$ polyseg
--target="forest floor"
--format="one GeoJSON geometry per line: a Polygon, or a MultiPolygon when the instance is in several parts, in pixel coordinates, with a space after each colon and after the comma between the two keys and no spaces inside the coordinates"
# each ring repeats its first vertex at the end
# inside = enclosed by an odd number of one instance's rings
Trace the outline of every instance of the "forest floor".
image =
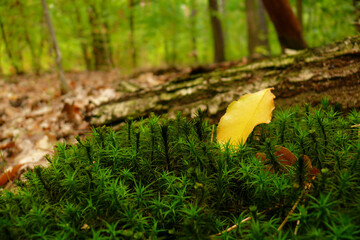
{"type": "MultiPolygon", "coordinates": [[[[87,72],[67,73],[66,78],[74,92],[61,96],[57,78],[57,74],[44,74],[40,76],[26,75],[0,78],[0,173],[18,175],[24,170],[39,165],[46,165],[47,161],[44,156],[52,153],[57,142],[75,143],[75,135],[85,135],[92,130],[85,118],[86,114],[96,105],[115,98],[119,96],[119,82],[123,82],[117,70],[107,72],[87,72]],[[16,168],[16,172],[11,172],[12,168],[16,168]]],[[[150,88],[178,75],[174,73],[157,76],[150,72],[144,72],[131,79],[127,79],[128,86],[135,88],[150,88]]],[[[0,186],[7,182],[0,179],[0,186]]],[[[8,183],[5,187],[9,187],[12,183],[8,183]]]]}
{"type": "MultiPolygon", "coordinates": [[[[171,68],[169,69],[151,69],[143,70],[129,76],[124,77],[116,70],[104,72],[76,72],[66,73],[66,78],[73,91],[65,95],[61,95],[56,73],[46,73],[39,76],[33,75],[25,75],[6,77],[0,77],[0,186],[11,187],[13,183],[8,178],[15,179],[25,170],[40,165],[45,166],[49,163],[44,156],[53,154],[54,147],[58,142],[75,143],[75,135],[85,135],[91,132],[91,127],[85,117],[96,105],[118,98],[121,94],[142,89],[150,89],[165,82],[191,73],[195,69],[187,68],[171,68]]],[[[211,71],[218,65],[210,65],[194,71],[211,71]]]]}
{"type": "MultiPolygon", "coordinates": [[[[91,132],[91,127],[86,117],[90,111],[100,104],[118,98],[123,94],[129,93],[143,89],[150,89],[165,82],[199,73],[208,72],[216,69],[223,69],[246,64],[246,59],[240,62],[226,63],[218,65],[212,65],[195,68],[145,70],[127,77],[122,77],[118,71],[98,72],[78,72],[66,73],[67,80],[73,91],[66,95],[60,95],[57,74],[53,73],[42,74],[41,76],[29,75],[6,77],[0,78],[0,186],[5,185],[5,189],[12,186],[12,182],[7,180],[9,176],[15,179],[26,169],[39,165],[47,165],[46,154],[53,154],[54,147],[58,142],[75,143],[75,135],[85,135],[91,132]]],[[[328,93],[334,98],[342,98],[349,97],[353,99],[360,99],[360,92],[358,88],[354,89],[353,93],[345,96],[342,88],[332,88],[328,93]]],[[[311,103],[311,97],[305,92],[298,95],[296,100],[276,99],[280,106],[288,106],[294,103],[307,102],[311,103]]]]}

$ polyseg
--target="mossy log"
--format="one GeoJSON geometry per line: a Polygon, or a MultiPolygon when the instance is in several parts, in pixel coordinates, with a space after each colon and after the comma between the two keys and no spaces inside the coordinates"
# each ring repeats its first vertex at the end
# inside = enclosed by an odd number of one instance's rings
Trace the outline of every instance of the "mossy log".
{"type": "Polygon", "coordinates": [[[355,36],[333,44],[318,48],[308,49],[242,66],[232,67],[224,70],[218,69],[209,73],[193,75],[176,79],[150,89],[124,94],[118,99],[101,105],[94,108],[89,117],[90,123],[96,126],[104,124],[114,124],[121,123],[129,117],[138,117],[147,116],[152,112],[159,114],[167,113],[170,117],[175,115],[177,111],[181,111],[183,115],[192,116],[199,108],[207,111],[207,116],[216,120],[223,114],[228,104],[237,99],[244,94],[254,92],[266,88],[273,87],[276,98],[276,107],[290,106],[307,102],[313,104],[319,103],[322,97],[328,97],[330,101],[340,103],[344,109],[360,107],[360,36],[355,36]]]}

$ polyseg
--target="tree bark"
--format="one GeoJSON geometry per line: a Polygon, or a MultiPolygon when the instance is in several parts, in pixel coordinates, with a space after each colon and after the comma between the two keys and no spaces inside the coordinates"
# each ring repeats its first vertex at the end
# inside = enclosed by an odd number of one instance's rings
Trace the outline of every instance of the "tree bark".
{"type": "Polygon", "coordinates": [[[132,67],[135,68],[137,67],[137,55],[135,43],[135,36],[134,17],[134,8],[135,4],[134,0],[129,0],[129,22],[130,34],[129,38],[130,44],[131,57],[132,61],[132,67]]]}
{"type": "Polygon", "coordinates": [[[289,0],[263,0],[263,2],[268,14],[274,25],[277,32],[278,38],[283,50],[287,48],[298,50],[307,48],[307,45],[303,36],[301,26],[298,20],[292,10],[290,5],[289,0]]]}
{"type": "Polygon", "coordinates": [[[65,77],[62,66],[62,57],[61,53],[56,37],[55,31],[52,24],[47,5],[46,0],[42,0],[43,11],[46,23],[48,27],[52,41],[53,46],[56,54],[56,59],[55,59],[57,67],[60,83],[60,88],[61,94],[65,94],[69,92],[70,92],[71,88],[70,87],[67,83],[65,77]]]}
{"type": "Polygon", "coordinates": [[[265,47],[265,49],[267,52],[268,53],[264,55],[270,55],[271,52],[270,49],[268,37],[268,28],[267,24],[266,13],[262,0],[257,0],[258,7],[257,12],[258,17],[258,21],[260,44],[265,47]]]}
{"type": "Polygon", "coordinates": [[[360,36],[346,39],[342,42],[319,48],[299,52],[294,55],[284,55],[248,65],[231,67],[225,70],[221,69],[209,73],[183,76],[161,85],[156,86],[151,90],[145,89],[130,93],[123,93],[120,98],[95,107],[88,118],[93,125],[111,124],[115,125],[124,121],[129,117],[147,117],[152,111],[156,114],[168,113],[169,117],[175,117],[177,110],[186,116],[193,116],[198,108],[207,111],[207,116],[216,122],[222,115],[229,104],[244,94],[258,91],[267,88],[273,87],[276,98],[276,108],[281,107],[307,103],[314,104],[319,103],[322,97],[327,97],[333,102],[338,102],[345,108],[360,107],[360,64],[358,60],[360,53],[359,47],[360,41],[360,36]]]}
{"type": "Polygon", "coordinates": [[[225,61],[225,44],[223,32],[221,22],[218,16],[219,13],[218,8],[218,4],[217,0],[209,0],[209,11],[211,24],[212,28],[212,32],[214,44],[214,61],[216,62],[220,62],[225,61]]]}
{"type": "Polygon", "coordinates": [[[302,0],[296,0],[296,4],[297,16],[299,23],[302,29],[303,29],[303,9],[302,0]]]}

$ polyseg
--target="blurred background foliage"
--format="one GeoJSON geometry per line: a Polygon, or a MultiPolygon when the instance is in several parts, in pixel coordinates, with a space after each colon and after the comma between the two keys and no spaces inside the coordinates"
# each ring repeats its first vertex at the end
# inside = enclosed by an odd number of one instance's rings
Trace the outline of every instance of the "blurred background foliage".
{"type": "MultiPolygon", "coordinates": [[[[63,60],[63,66],[66,71],[79,71],[100,69],[102,65],[119,69],[124,73],[128,73],[135,69],[140,69],[163,66],[183,66],[213,63],[213,48],[208,0],[78,0],[74,1],[62,0],[47,0],[48,6],[62,54],[63,60]],[[96,49],[102,53],[96,53],[93,48],[97,43],[102,46],[96,49]]],[[[41,0],[7,0],[0,2],[0,22],[1,26],[0,41],[0,74],[37,73],[52,71],[55,67],[53,50],[47,28],[44,21],[41,0]]],[[[309,47],[315,47],[356,34],[354,0],[302,0],[302,17],[304,37],[309,47]]],[[[219,0],[218,16],[222,24],[225,41],[226,61],[240,60],[249,55],[248,50],[247,22],[245,1],[231,0],[219,0]]],[[[270,55],[277,55],[281,53],[281,47],[278,41],[276,31],[267,16],[267,21],[270,55]]],[[[289,0],[296,14],[297,0],[289,0]]]]}

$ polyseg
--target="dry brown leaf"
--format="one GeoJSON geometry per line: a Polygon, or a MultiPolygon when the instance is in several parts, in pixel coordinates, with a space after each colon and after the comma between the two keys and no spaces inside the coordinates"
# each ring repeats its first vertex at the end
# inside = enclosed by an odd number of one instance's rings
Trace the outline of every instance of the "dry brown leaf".
{"type": "Polygon", "coordinates": [[[18,164],[16,165],[12,168],[13,169],[8,170],[2,174],[1,173],[0,180],[0,186],[1,186],[5,185],[8,181],[12,180],[17,176],[18,172],[18,170],[24,165],[22,164],[18,164]]]}
{"type": "MultiPolygon", "coordinates": [[[[278,159],[279,163],[283,165],[284,167],[284,171],[288,173],[288,168],[295,165],[297,159],[296,157],[291,151],[284,147],[280,146],[275,146],[276,151],[277,150],[274,154],[278,159]]],[[[308,177],[310,178],[319,174],[321,172],[315,167],[313,167],[310,158],[306,155],[304,155],[304,160],[306,164],[308,167],[308,172],[309,176],[308,177]]],[[[259,158],[261,162],[265,164],[268,160],[265,153],[257,153],[255,157],[259,158]]],[[[266,165],[266,169],[271,172],[275,171],[274,170],[271,164],[267,164],[269,165],[266,165]]]]}

